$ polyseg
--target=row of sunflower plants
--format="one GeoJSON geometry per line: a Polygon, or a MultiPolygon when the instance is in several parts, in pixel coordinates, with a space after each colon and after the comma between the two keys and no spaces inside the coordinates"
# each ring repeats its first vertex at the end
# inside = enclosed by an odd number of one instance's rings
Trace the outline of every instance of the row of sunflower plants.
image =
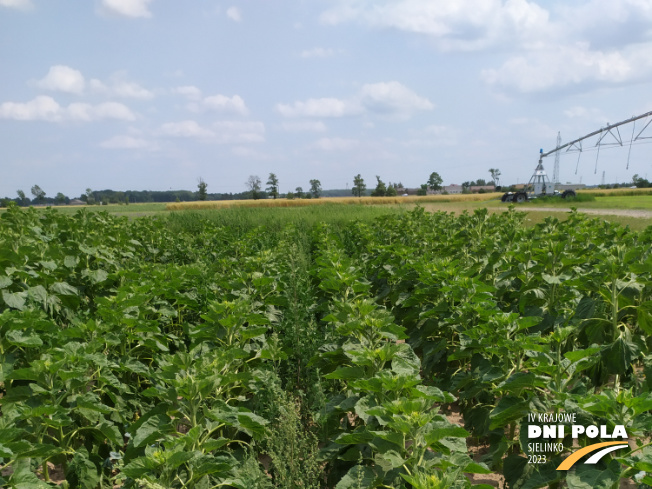
{"type": "Polygon", "coordinates": [[[346,252],[337,236],[324,226],[317,231],[319,238],[314,256],[314,277],[321,290],[323,321],[329,325],[327,340],[313,360],[312,365],[319,368],[334,384],[333,391],[319,418],[330,442],[323,447],[322,456],[329,466],[330,484],[337,489],[358,488],[403,488],[429,489],[449,487],[472,487],[465,473],[490,473],[486,466],[476,463],[469,457],[465,440],[468,435],[466,430],[452,423],[440,411],[440,405],[453,402],[454,396],[435,387],[425,385],[420,374],[421,363],[406,339],[405,328],[396,323],[390,311],[375,302],[370,283],[346,252]]]}
{"type": "Polygon", "coordinates": [[[271,328],[278,324],[287,301],[280,276],[285,252],[281,237],[266,238],[256,234],[234,238],[228,230],[207,224],[200,234],[170,232],[164,222],[148,219],[132,221],[103,214],[80,213],[66,217],[55,212],[11,209],[0,219],[0,385],[2,389],[0,425],[0,485],[10,487],[49,487],[56,483],[78,488],[129,487],[265,487],[270,481],[258,460],[270,421],[253,411],[257,397],[264,396],[285,354],[271,328]]]}
{"type": "MultiPolygon", "coordinates": [[[[646,443],[650,435],[650,300],[651,294],[649,233],[637,233],[573,213],[566,222],[550,219],[532,229],[523,226],[524,215],[490,216],[485,210],[457,218],[442,213],[430,215],[418,210],[406,216],[385,218],[371,225],[352,225],[346,236],[349,256],[358,257],[379,303],[388,307],[406,328],[408,340],[422,360],[427,383],[452,391],[458,398],[466,427],[487,450],[485,460],[492,469],[502,472],[510,487],[580,487],[592,478],[602,477],[604,487],[618,487],[620,479],[650,480],[652,453],[646,443]],[[586,425],[626,425],[633,445],[628,455],[608,457],[597,467],[584,466],[567,474],[554,470],[564,456],[575,448],[568,433],[563,450],[552,455],[544,465],[528,464],[527,413],[573,413],[586,425]]],[[[583,438],[578,441],[581,446],[603,440],[583,438]]]]}

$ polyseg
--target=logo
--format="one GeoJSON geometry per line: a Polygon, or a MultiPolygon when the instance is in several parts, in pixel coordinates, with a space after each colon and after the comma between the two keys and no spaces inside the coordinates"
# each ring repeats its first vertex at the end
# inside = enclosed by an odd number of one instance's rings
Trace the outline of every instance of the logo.
{"type": "Polygon", "coordinates": [[[564,449],[563,441],[569,427],[571,439],[575,440],[584,435],[590,439],[600,437],[601,439],[620,438],[622,440],[595,443],[579,449],[572,453],[558,466],[556,470],[569,470],[585,456],[592,454],[584,463],[589,464],[596,464],[607,454],[620,449],[629,447],[627,440],[627,434],[624,425],[616,425],[613,431],[609,431],[607,425],[587,425],[577,424],[575,413],[536,414],[531,413],[528,417],[528,440],[533,440],[528,445],[528,463],[547,463],[547,453],[560,454],[564,449]]]}
{"type": "Polygon", "coordinates": [[[630,446],[617,441],[615,442],[603,442],[590,445],[574,452],[559,465],[556,470],[568,470],[582,457],[597,450],[600,450],[583,463],[588,464],[596,464],[602,457],[611,452],[621,448],[626,448],[630,446]]]}

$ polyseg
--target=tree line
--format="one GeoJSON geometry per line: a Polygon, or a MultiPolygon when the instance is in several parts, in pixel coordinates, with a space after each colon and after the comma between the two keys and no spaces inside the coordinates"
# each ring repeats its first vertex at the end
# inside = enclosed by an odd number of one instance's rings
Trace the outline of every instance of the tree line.
{"type": "MultiPolygon", "coordinates": [[[[394,183],[390,182],[386,184],[381,180],[380,176],[376,175],[376,185],[369,195],[374,196],[395,196],[400,192],[407,192],[402,183],[394,183]]],[[[417,195],[427,195],[428,191],[440,192],[444,191],[443,182],[443,178],[436,172],[432,172],[429,176],[428,180],[417,189],[417,195]]],[[[501,174],[500,170],[492,168],[488,170],[492,177],[492,180],[488,182],[481,178],[475,181],[467,181],[462,183],[462,187],[463,191],[469,191],[472,186],[489,186],[494,185],[499,191],[499,178],[501,174]]],[[[361,174],[353,176],[353,180],[352,195],[359,197],[366,195],[367,186],[361,174]]]]}
{"type": "MultiPolygon", "coordinates": [[[[376,174],[376,187],[369,193],[373,197],[390,197],[398,195],[399,192],[404,193],[407,191],[401,182],[396,183],[388,182],[387,184],[376,174]]],[[[437,172],[433,172],[430,176],[428,181],[417,190],[417,195],[426,195],[428,189],[437,190],[441,190],[442,179],[437,172]]],[[[358,197],[366,196],[367,186],[361,174],[357,174],[353,178],[352,194],[358,197]]]]}
{"type": "MultiPolygon", "coordinates": [[[[66,205],[75,199],[89,205],[143,203],[162,202],[160,203],[205,200],[235,200],[277,198],[282,197],[290,199],[317,198],[324,196],[344,196],[349,190],[323,190],[319,179],[311,179],[306,191],[300,186],[291,191],[281,194],[279,179],[275,173],[270,173],[264,189],[261,178],[256,175],[250,175],[245,184],[247,191],[236,193],[208,193],[208,183],[201,178],[198,179],[197,191],[183,190],[152,191],[148,190],[115,191],[110,189],[94,190],[88,188],[80,196],[71,198],[61,192],[56,193],[54,197],[48,196],[43,188],[38,185],[33,185],[30,190],[30,198],[23,189],[16,190],[16,197],[5,197],[0,199],[0,207],[6,207],[11,203],[21,206],[40,205],[66,205]]],[[[385,182],[376,174],[376,186],[368,193],[364,178],[358,174],[353,177],[352,195],[359,197],[367,195],[376,196],[395,196],[408,191],[401,182],[385,182]]],[[[469,192],[472,186],[495,186],[496,190],[501,190],[500,181],[501,170],[492,168],[489,172],[492,179],[488,181],[482,178],[472,181],[466,181],[461,184],[463,192],[469,192]]],[[[428,191],[444,191],[443,180],[439,173],[433,171],[426,182],[417,189],[417,195],[426,195],[428,191]]],[[[639,188],[652,187],[651,182],[635,173],[631,182],[601,185],[600,188],[613,188],[635,186],[639,188]]],[[[508,188],[514,190],[513,186],[508,188]]]]}
{"type": "MultiPolygon", "coordinates": [[[[308,191],[304,191],[302,187],[296,187],[294,192],[290,191],[284,194],[280,193],[279,179],[275,173],[270,173],[267,180],[265,189],[262,188],[262,179],[257,175],[250,175],[245,183],[248,190],[243,193],[244,198],[258,200],[258,199],[271,198],[275,199],[280,197],[284,197],[289,199],[302,198],[320,198],[323,191],[321,186],[321,182],[317,179],[311,179],[309,182],[310,186],[308,191]]],[[[200,177],[198,185],[198,200],[221,200],[219,199],[210,199],[207,190],[208,184],[200,177]]]]}
{"type": "MultiPolygon", "coordinates": [[[[147,203],[159,202],[163,203],[201,200],[201,192],[195,192],[188,190],[173,190],[161,191],[141,190],[116,191],[111,189],[99,190],[88,189],[79,196],[70,197],[59,191],[54,197],[48,196],[39,185],[33,186],[41,190],[37,194],[27,195],[24,191],[19,189],[16,197],[5,197],[0,200],[0,206],[5,207],[11,202],[19,206],[42,205],[66,205],[75,199],[89,205],[114,204],[147,203]]],[[[237,193],[211,193],[205,192],[203,200],[242,200],[251,198],[248,191],[237,193]]]]}

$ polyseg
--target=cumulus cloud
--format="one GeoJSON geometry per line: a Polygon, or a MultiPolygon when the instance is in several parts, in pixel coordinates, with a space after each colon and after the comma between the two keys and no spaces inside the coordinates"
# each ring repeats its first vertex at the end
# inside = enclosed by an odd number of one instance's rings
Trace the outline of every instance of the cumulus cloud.
{"type": "Polygon", "coordinates": [[[129,108],[122,104],[114,102],[108,102],[95,105],[83,103],[73,103],[66,107],[62,106],[49,96],[39,96],[26,103],[6,102],[0,104],[0,118],[24,121],[47,121],[51,122],[74,121],[89,122],[106,119],[127,120],[125,121],[135,120],[135,116],[129,108]]]}
{"type": "Polygon", "coordinates": [[[626,46],[634,43],[649,41],[652,33],[651,25],[652,19],[652,3],[646,0],[589,0],[580,4],[570,3],[559,6],[560,18],[558,22],[563,26],[563,32],[577,39],[583,39],[590,43],[594,49],[613,49],[626,46]]]}
{"type": "Polygon", "coordinates": [[[230,97],[219,94],[203,98],[203,106],[208,109],[214,110],[223,113],[242,115],[248,115],[248,110],[243,99],[237,95],[230,97]]]}
{"type": "Polygon", "coordinates": [[[330,57],[335,55],[335,50],[328,48],[317,47],[312,49],[304,50],[299,54],[303,58],[323,58],[330,57]]]}
{"type": "Polygon", "coordinates": [[[255,143],[264,141],[265,137],[265,127],[262,122],[250,121],[219,121],[214,123],[208,127],[204,127],[193,120],[186,120],[186,121],[166,123],[161,126],[159,133],[164,136],[183,138],[192,138],[220,144],[230,144],[255,143]]]}
{"type": "Polygon", "coordinates": [[[152,17],[148,7],[152,0],[102,0],[102,7],[104,12],[130,18],[147,18],[152,17]]]}
{"type": "Polygon", "coordinates": [[[127,135],[119,135],[111,138],[100,143],[100,147],[108,149],[138,149],[153,150],[157,149],[157,146],[151,142],[145,139],[127,135]]]}
{"type": "Polygon", "coordinates": [[[230,7],[226,10],[226,14],[228,18],[236,22],[241,22],[242,18],[240,10],[237,7],[234,6],[230,7]]]}
{"type": "Polygon", "coordinates": [[[594,51],[586,42],[568,45],[561,45],[525,55],[510,57],[500,68],[483,70],[482,77],[485,82],[501,89],[514,90],[523,93],[533,93],[546,91],[552,89],[583,89],[600,84],[615,85],[646,78],[652,73],[652,58],[648,57],[652,45],[639,45],[620,51],[594,51]]]}
{"type": "Polygon", "coordinates": [[[403,117],[408,117],[411,113],[421,110],[431,110],[435,107],[427,98],[421,97],[414,92],[398,82],[393,81],[363,85],[360,93],[360,102],[366,109],[383,114],[394,114],[403,117]]]}
{"type": "Polygon", "coordinates": [[[27,10],[32,8],[33,6],[30,0],[0,0],[0,6],[9,8],[13,8],[23,10],[27,10]]]}
{"type": "Polygon", "coordinates": [[[115,96],[125,98],[150,99],[154,97],[154,93],[144,88],[137,83],[128,81],[124,72],[119,72],[112,75],[108,83],[103,82],[98,79],[91,79],[87,84],[84,75],[78,70],[65,65],[55,65],[50,67],[48,72],[44,78],[32,83],[38,88],[46,90],[63,92],[71,94],[80,95],[86,92],[87,86],[91,92],[108,96],[115,96]]]}
{"type": "Polygon", "coordinates": [[[125,98],[148,99],[152,99],[154,95],[153,91],[148,90],[136,83],[124,80],[124,74],[117,74],[112,77],[108,85],[97,79],[90,79],[89,86],[93,92],[110,96],[115,96],[125,98]]]}
{"type": "Polygon", "coordinates": [[[166,123],[162,125],[160,131],[162,135],[173,137],[188,138],[209,139],[215,137],[215,133],[208,129],[201,127],[195,120],[185,120],[185,121],[166,123]]]}
{"type": "Polygon", "coordinates": [[[70,104],[66,110],[68,117],[72,120],[89,122],[94,120],[107,119],[134,120],[135,117],[128,107],[120,103],[114,102],[107,102],[96,105],[92,105],[84,103],[76,103],[70,104]]]}
{"type": "Polygon", "coordinates": [[[312,98],[305,101],[297,101],[292,104],[277,104],[276,108],[279,113],[285,117],[308,117],[329,118],[353,115],[361,113],[361,107],[353,100],[343,100],[335,98],[320,98],[316,99],[312,98]]]}
{"type": "Polygon", "coordinates": [[[431,110],[435,107],[428,99],[420,96],[400,83],[394,81],[369,84],[365,84],[356,95],[347,99],[329,98],[309,99],[305,101],[297,101],[292,104],[277,104],[276,108],[279,113],[285,117],[328,118],[351,116],[371,112],[391,117],[407,118],[417,111],[422,110],[431,110]]]}
{"type": "Polygon", "coordinates": [[[433,39],[437,47],[443,50],[478,50],[516,36],[524,42],[538,38],[546,27],[548,19],[548,12],[535,3],[524,0],[457,0],[453,2],[433,2],[429,0],[359,0],[354,2],[343,1],[321,14],[322,23],[333,24],[355,21],[377,28],[392,28],[403,31],[427,35],[433,39]]]}
{"type": "Polygon", "coordinates": [[[62,120],[62,115],[63,109],[53,98],[46,96],[40,96],[26,103],[5,102],[0,105],[0,118],[24,121],[32,121],[36,120],[49,121],[58,121],[62,120]]]}
{"type": "Polygon", "coordinates": [[[64,65],[56,65],[51,67],[45,77],[34,84],[39,88],[47,90],[64,92],[74,94],[82,94],[85,88],[85,81],[84,77],[80,71],[64,65]]]}
{"type": "Polygon", "coordinates": [[[534,93],[556,91],[585,91],[597,88],[637,83],[652,76],[651,58],[645,55],[652,49],[652,3],[648,0],[583,0],[551,3],[538,0],[457,0],[453,2],[433,2],[429,0],[338,0],[320,15],[324,24],[355,22],[376,29],[393,29],[425,36],[435,48],[441,51],[491,51],[504,58],[495,65],[486,67],[480,78],[497,90],[507,93],[534,93]]]}

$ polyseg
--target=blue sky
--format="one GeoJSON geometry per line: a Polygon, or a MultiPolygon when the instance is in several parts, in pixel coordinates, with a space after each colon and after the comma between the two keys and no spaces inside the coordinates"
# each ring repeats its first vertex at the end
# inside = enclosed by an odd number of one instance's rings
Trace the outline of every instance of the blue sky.
{"type": "MultiPolygon", "coordinates": [[[[75,2],[60,0],[0,0],[0,144],[2,148],[0,196],[13,196],[37,183],[52,197],[59,191],[73,197],[91,189],[140,190],[195,189],[200,176],[209,184],[208,192],[242,192],[249,175],[259,175],[265,182],[270,171],[278,175],[282,192],[308,186],[309,179],[318,178],[324,188],[345,188],[359,172],[371,188],[377,176],[416,188],[436,170],[448,184],[489,177],[489,168],[500,168],[505,184],[528,181],[537,161],[539,149],[553,149],[558,131],[566,142],[603,126],[652,110],[652,0],[574,0],[568,1],[484,0],[362,0],[232,1],[98,0],[75,2]]],[[[627,169],[628,148],[601,148],[599,155],[588,141],[580,158],[575,152],[561,157],[561,181],[600,183],[604,170],[606,181],[629,181],[634,173],[652,178],[652,143],[652,139],[633,144],[627,169]]],[[[544,161],[552,174],[553,158],[544,161]]],[[[621,132],[628,138],[632,130],[630,125],[621,132]]]]}

